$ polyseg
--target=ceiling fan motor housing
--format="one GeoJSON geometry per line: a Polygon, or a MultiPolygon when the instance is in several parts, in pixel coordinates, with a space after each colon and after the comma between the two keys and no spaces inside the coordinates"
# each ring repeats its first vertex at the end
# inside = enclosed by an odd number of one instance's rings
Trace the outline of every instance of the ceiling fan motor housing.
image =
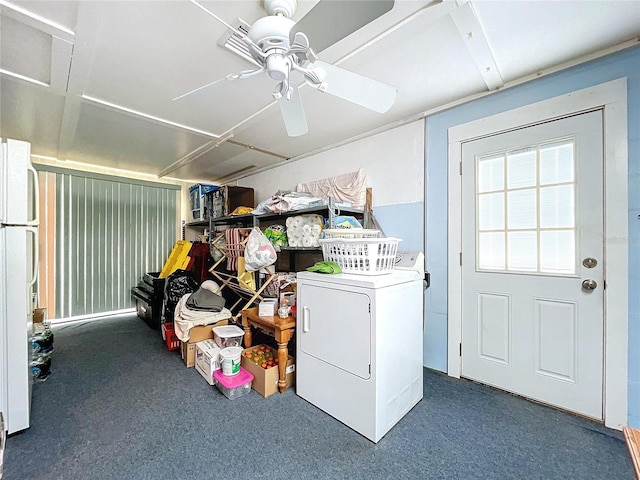
{"type": "MultiPolygon", "coordinates": [[[[251,41],[261,49],[264,54],[268,54],[271,49],[279,49],[285,51],[289,49],[289,33],[295,22],[292,20],[282,16],[266,16],[255,21],[251,27],[247,35],[251,41]]],[[[253,57],[261,63],[263,62],[258,53],[251,50],[253,57]]]]}

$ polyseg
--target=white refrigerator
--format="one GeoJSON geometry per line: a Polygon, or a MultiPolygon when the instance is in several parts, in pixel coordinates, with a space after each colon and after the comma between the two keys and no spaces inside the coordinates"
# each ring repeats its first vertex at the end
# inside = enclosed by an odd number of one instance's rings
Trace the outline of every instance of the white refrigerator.
{"type": "Polygon", "coordinates": [[[29,428],[32,384],[30,370],[31,352],[30,337],[32,330],[33,296],[38,272],[38,188],[37,174],[30,161],[30,144],[22,141],[0,139],[0,353],[0,408],[5,420],[5,428],[8,435],[29,428]]]}

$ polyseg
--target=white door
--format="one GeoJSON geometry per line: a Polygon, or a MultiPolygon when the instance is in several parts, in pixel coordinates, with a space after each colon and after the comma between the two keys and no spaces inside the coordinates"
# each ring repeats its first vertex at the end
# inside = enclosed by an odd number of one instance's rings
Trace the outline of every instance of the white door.
{"type": "Polygon", "coordinates": [[[602,111],[594,111],[464,143],[462,147],[462,376],[599,420],[603,418],[603,330],[604,326],[603,229],[603,142],[602,111]]]}

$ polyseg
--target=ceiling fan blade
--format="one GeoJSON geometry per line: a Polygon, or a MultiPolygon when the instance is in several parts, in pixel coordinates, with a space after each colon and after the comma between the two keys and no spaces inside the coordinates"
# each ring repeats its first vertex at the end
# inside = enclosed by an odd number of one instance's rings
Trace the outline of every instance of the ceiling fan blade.
{"type": "Polygon", "coordinates": [[[294,37],[297,32],[303,32],[309,39],[311,46],[316,53],[320,52],[364,26],[392,9],[394,5],[394,0],[322,0],[294,25],[290,32],[290,44],[294,43],[294,37]]]}
{"type": "Polygon", "coordinates": [[[295,83],[291,83],[289,98],[285,95],[281,96],[278,101],[283,119],[288,135],[292,137],[303,135],[308,132],[308,128],[304,111],[298,88],[295,83]]]}
{"type": "Polygon", "coordinates": [[[361,106],[380,113],[384,113],[389,110],[395,101],[398,90],[394,87],[330,64],[321,61],[317,61],[305,66],[309,69],[319,68],[323,69],[326,75],[321,84],[308,83],[315,88],[361,106]]]}

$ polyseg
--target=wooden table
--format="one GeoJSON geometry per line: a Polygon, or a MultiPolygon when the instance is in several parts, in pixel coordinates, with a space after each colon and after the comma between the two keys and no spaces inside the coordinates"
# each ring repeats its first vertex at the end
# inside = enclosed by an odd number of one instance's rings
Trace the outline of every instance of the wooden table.
{"type": "Polygon", "coordinates": [[[280,318],[279,316],[258,316],[258,307],[241,310],[242,322],[245,334],[244,336],[245,348],[250,348],[252,345],[252,338],[251,327],[252,325],[274,334],[278,347],[278,362],[279,374],[278,387],[281,394],[286,390],[286,368],[288,357],[288,343],[295,331],[296,321],[295,317],[280,318]]]}

